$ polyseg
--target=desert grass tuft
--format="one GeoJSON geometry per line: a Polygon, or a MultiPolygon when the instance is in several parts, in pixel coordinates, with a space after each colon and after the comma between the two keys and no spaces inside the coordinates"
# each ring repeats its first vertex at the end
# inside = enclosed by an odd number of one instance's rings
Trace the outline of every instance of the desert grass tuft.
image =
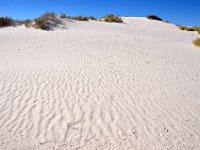
{"type": "Polygon", "coordinates": [[[121,18],[121,17],[113,15],[113,14],[109,15],[108,15],[102,18],[101,20],[106,22],[110,22],[121,23],[123,22],[121,18]]]}
{"type": "Polygon", "coordinates": [[[194,45],[198,47],[200,47],[200,38],[197,38],[197,39],[193,41],[194,45]]]}

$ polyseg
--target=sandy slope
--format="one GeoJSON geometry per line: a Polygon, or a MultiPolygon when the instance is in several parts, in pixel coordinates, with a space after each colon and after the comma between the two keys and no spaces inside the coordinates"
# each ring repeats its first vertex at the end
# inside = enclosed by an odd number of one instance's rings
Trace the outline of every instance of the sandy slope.
{"type": "Polygon", "coordinates": [[[0,149],[34,150],[69,149],[110,149],[160,150],[200,150],[200,50],[192,45],[192,41],[198,34],[179,30],[176,26],[162,22],[152,21],[142,18],[123,18],[125,23],[119,24],[92,22],[79,22],[63,21],[67,29],[58,29],[50,32],[33,29],[26,29],[22,27],[0,29],[0,149]]]}

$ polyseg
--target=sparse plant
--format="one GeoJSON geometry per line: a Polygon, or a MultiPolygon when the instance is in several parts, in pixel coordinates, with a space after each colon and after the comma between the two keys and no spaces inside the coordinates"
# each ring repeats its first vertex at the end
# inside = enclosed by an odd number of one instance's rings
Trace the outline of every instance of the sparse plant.
{"type": "Polygon", "coordinates": [[[195,26],[197,27],[193,27],[195,31],[197,31],[200,35],[200,26],[195,26]]]}
{"type": "Polygon", "coordinates": [[[67,15],[63,13],[62,13],[58,16],[61,16],[59,17],[63,19],[67,18],[67,15]]]}
{"type": "Polygon", "coordinates": [[[90,17],[89,15],[88,20],[97,20],[95,17],[91,16],[90,17]]]}
{"type": "Polygon", "coordinates": [[[96,18],[92,16],[86,17],[88,16],[66,16],[66,18],[79,21],[83,21],[96,20],[96,18]]]}
{"type": "Polygon", "coordinates": [[[32,22],[32,21],[28,19],[24,21],[25,27],[30,27],[32,22]]]}
{"type": "Polygon", "coordinates": [[[121,18],[122,17],[117,16],[110,14],[112,15],[108,15],[102,18],[103,21],[107,22],[111,22],[122,23],[123,22],[121,18]]]}
{"type": "Polygon", "coordinates": [[[178,26],[181,30],[192,31],[197,31],[200,35],[200,27],[198,26],[193,27],[189,27],[178,25],[178,26]]]}
{"type": "Polygon", "coordinates": [[[151,20],[163,21],[164,20],[159,17],[155,15],[150,15],[146,17],[151,20]]]}
{"type": "Polygon", "coordinates": [[[197,38],[197,39],[193,41],[194,45],[198,47],[200,47],[200,38],[197,38]]]}
{"type": "Polygon", "coordinates": [[[21,25],[25,25],[26,27],[30,27],[32,22],[31,20],[27,19],[25,20],[15,20],[15,26],[21,25]]]}
{"type": "Polygon", "coordinates": [[[14,20],[12,18],[8,17],[0,17],[0,27],[5,27],[14,25],[14,20]]]}
{"type": "Polygon", "coordinates": [[[74,20],[81,21],[88,21],[88,17],[80,16],[75,16],[71,18],[74,20]]]}
{"type": "Polygon", "coordinates": [[[195,31],[192,27],[180,26],[178,27],[182,30],[191,31],[195,31]]]}
{"type": "Polygon", "coordinates": [[[54,13],[46,13],[44,14],[40,17],[35,19],[35,21],[34,19],[35,23],[34,27],[39,28],[43,30],[49,30],[53,27],[51,26],[56,26],[57,24],[58,23],[54,21],[55,19],[56,14],[54,13]],[[50,21],[52,22],[50,25],[50,21]]]}

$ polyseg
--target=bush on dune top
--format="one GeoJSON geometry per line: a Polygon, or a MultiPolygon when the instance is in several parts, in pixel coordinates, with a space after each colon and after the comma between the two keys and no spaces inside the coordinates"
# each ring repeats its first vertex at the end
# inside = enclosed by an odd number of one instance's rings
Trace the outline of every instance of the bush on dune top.
{"type": "Polygon", "coordinates": [[[101,20],[105,21],[106,22],[111,22],[122,23],[123,22],[121,18],[122,17],[117,16],[110,14],[112,15],[108,15],[102,18],[101,20]]]}
{"type": "Polygon", "coordinates": [[[154,15],[150,15],[146,17],[148,18],[147,19],[160,21],[162,21],[164,20],[159,17],[154,15]]]}
{"type": "Polygon", "coordinates": [[[53,27],[51,26],[55,26],[58,24],[52,20],[56,19],[55,18],[56,14],[54,13],[47,13],[49,12],[46,13],[39,17],[35,19],[34,20],[35,24],[34,25],[35,28],[39,28],[43,30],[49,30],[53,27]],[[53,21],[53,24],[50,24],[50,20],[53,21]]]}

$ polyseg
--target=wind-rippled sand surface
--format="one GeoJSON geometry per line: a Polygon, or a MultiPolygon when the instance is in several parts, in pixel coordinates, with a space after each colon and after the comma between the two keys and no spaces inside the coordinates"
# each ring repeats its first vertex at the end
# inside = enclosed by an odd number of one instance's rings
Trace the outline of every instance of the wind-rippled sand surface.
{"type": "Polygon", "coordinates": [[[9,27],[0,29],[0,149],[9,150],[13,149],[22,150],[49,150],[56,149],[60,150],[83,149],[105,149],[128,150],[200,150],[200,49],[194,47],[191,41],[197,37],[197,33],[182,31],[174,25],[156,21],[152,21],[142,18],[123,18],[124,24],[93,22],[74,22],[62,20],[68,29],[57,29],[53,31],[45,31],[20,27],[15,28],[9,27]]]}

